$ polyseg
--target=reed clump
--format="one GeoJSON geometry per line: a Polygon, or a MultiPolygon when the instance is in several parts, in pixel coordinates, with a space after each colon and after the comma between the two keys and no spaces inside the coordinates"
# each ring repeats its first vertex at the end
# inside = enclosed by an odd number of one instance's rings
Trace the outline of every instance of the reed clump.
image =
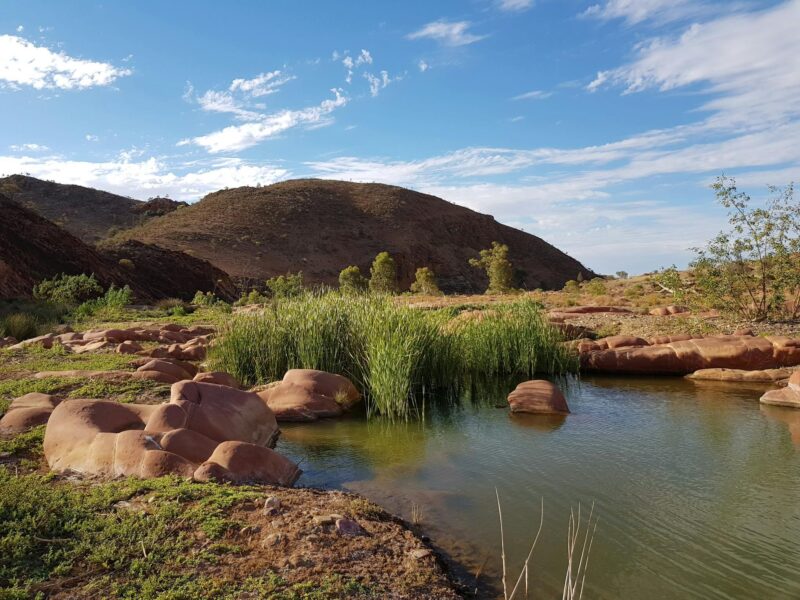
{"type": "Polygon", "coordinates": [[[366,395],[368,413],[405,418],[415,411],[418,398],[434,391],[457,393],[465,383],[476,377],[493,377],[506,375],[563,374],[577,370],[577,358],[562,342],[561,334],[547,323],[538,304],[526,298],[487,310],[458,314],[451,309],[423,310],[397,304],[390,296],[346,295],[331,293],[307,293],[301,297],[275,299],[260,313],[234,316],[224,328],[210,355],[214,368],[227,371],[247,385],[257,385],[280,379],[290,368],[312,368],[342,374],[350,378],[366,395]]]}

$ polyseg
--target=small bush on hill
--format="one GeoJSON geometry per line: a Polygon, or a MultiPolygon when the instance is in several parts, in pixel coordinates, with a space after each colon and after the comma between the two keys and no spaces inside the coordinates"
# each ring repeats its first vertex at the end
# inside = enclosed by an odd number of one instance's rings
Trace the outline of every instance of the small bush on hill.
{"type": "Polygon", "coordinates": [[[234,303],[234,306],[243,306],[257,304],[265,304],[269,302],[269,298],[254,288],[248,292],[243,292],[241,297],[234,303]]]}
{"type": "Polygon", "coordinates": [[[77,318],[84,318],[101,315],[112,315],[122,310],[125,306],[131,302],[132,296],[132,292],[129,286],[118,288],[112,284],[103,296],[83,303],[73,311],[73,315],[77,318]]]}
{"type": "Polygon", "coordinates": [[[507,245],[494,241],[490,249],[485,249],[480,251],[480,258],[476,259],[470,259],[469,264],[474,267],[482,269],[485,271],[489,279],[489,285],[486,291],[487,294],[503,294],[511,292],[513,287],[513,266],[508,257],[509,249],[507,245]]]}
{"type": "Polygon", "coordinates": [[[119,266],[124,268],[128,270],[133,270],[135,269],[135,265],[133,261],[129,259],[123,258],[118,261],[119,266]]]}
{"type": "Polygon", "coordinates": [[[360,269],[356,266],[348,266],[339,273],[339,288],[342,293],[349,294],[364,293],[368,288],[369,282],[361,273],[360,269]]]}
{"type": "Polygon", "coordinates": [[[410,291],[415,294],[430,295],[441,295],[442,293],[439,288],[433,271],[427,267],[421,267],[416,270],[415,276],[415,280],[410,287],[410,291]]]}
{"type": "Polygon", "coordinates": [[[78,275],[68,275],[62,274],[51,279],[47,279],[34,286],[33,291],[34,297],[39,300],[75,306],[103,295],[103,289],[93,275],[89,276],[84,274],[78,275]]]}
{"type": "Polygon", "coordinates": [[[184,316],[195,311],[192,306],[181,299],[177,298],[167,298],[158,301],[156,304],[156,308],[164,311],[169,316],[184,316]]]}
{"type": "Polygon", "coordinates": [[[580,293],[580,284],[575,280],[570,280],[565,283],[563,290],[564,292],[571,295],[576,295],[580,293]]]}
{"type": "Polygon", "coordinates": [[[396,264],[394,260],[388,252],[381,252],[375,257],[370,270],[369,288],[372,293],[392,294],[397,292],[397,279],[396,264]]]}
{"type": "Polygon", "coordinates": [[[191,304],[198,306],[203,306],[210,307],[217,304],[222,301],[211,291],[205,292],[198,290],[192,299],[191,304]]]}
{"type": "Polygon", "coordinates": [[[303,277],[302,272],[298,272],[294,274],[289,273],[268,279],[266,285],[270,292],[272,297],[277,298],[285,298],[294,297],[302,294],[304,290],[303,277]]]}
{"type": "Polygon", "coordinates": [[[35,337],[39,334],[41,323],[34,315],[27,313],[15,313],[6,316],[0,319],[0,337],[11,336],[20,341],[30,338],[35,337]]]}
{"type": "Polygon", "coordinates": [[[596,296],[603,295],[607,293],[607,289],[606,282],[601,278],[594,278],[588,282],[584,286],[585,290],[590,294],[596,296]]]}

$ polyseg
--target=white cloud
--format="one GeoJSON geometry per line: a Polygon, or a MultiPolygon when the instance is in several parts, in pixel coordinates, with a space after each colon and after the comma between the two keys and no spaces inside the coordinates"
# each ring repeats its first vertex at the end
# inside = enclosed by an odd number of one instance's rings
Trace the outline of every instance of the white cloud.
{"type": "MultiPolygon", "coordinates": [[[[371,54],[367,49],[362,49],[355,59],[345,51],[345,54],[341,61],[347,72],[345,80],[348,84],[352,83],[354,71],[359,67],[366,64],[373,64],[373,59],[371,54]]],[[[335,60],[339,57],[338,52],[334,52],[335,60]]]]}
{"type": "Polygon", "coordinates": [[[229,91],[234,92],[239,91],[251,97],[259,97],[275,93],[286,83],[296,78],[277,70],[266,73],[262,73],[251,79],[245,79],[241,78],[233,80],[229,87],[229,91]]]}
{"type": "Polygon", "coordinates": [[[10,145],[9,149],[16,152],[42,152],[50,149],[45,145],[41,145],[36,143],[23,143],[25,144],[14,145],[10,145]]]}
{"type": "Polygon", "coordinates": [[[260,117],[260,113],[246,109],[240,102],[236,100],[230,92],[222,91],[208,90],[195,99],[203,111],[226,113],[234,114],[238,119],[247,120],[254,120],[260,117]]]}
{"type": "Polygon", "coordinates": [[[109,63],[73,58],[61,52],[55,52],[43,46],[37,46],[21,37],[10,35],[0,35],[0,84],[13,89],[18,89],[23,86],[29,86],[35,89],[84,89],[97,86],[108,86],[120,77],[131,75],[133,71],[116,67],[109,63]]]}
{"type": "Polygon", "coordinates": [[[93,142],[98,142],[99,140],[99,136],[92,134],[86,134],[85,137],[86,141],[93,142]]]}
{"type": "Polygon", "coordinates": [[[420,61],[419,59],[418,65],[417,65],[420,72],[424,72],[428,70],[430,66],[426,61],[421,59],[420,61]]]}
{"type": "Polygon", "coordinates": [[[76,161],[55,157],[34,158],[26,157],[0,156],[0,174],[27,173],[39,178],[72,184],[88,186],[142,199],[152,196],[169,194],[174,199],[189,201],[197,200],[206,194],[223,188],[259,184],[266,185],[291,176],[290,172],[284,168],[272,165],[254,165],[238,159],[225,159],[199,165],[195,164],[171,166],[154,157],[139,161],[120,159],[102,162],[76,161]]]}
{"type": "Polygon", "coordinates": [[[24,26],[22,25],[18,25],[20,26],[17,26],[16,30],[18,33],[22,33],[24,30],[24,26]]]}
{"type": "Polygon", "coordinates": [[[440,20],[426,24],[420,29],[405,36],[410,40],[423,39],[432,39],[446,46],[456,47],[471,44],[486,38],[488,36],[473,34],[468,31],[471,26],[470,21],[460,21],[452,22],[444,20],[440,20]]]}
{"type": "Polygon", "coordinates": [[[520,12],[528,9],[532,7],[534,3],[534,0],[497,0],[497,6],[500,10],[508,12],[520,12]]]}
{"type": "Polygon", "coordinates": [[[535,100],[541,100],[546,99],[552,96],[552,92],[545,91],[539,90],[534,90],[512,97],[512,100],[526,100],[530,99],[535,100]]]}
{"type": "Polygon", "coordinates": [[[750,126],[764,127],[800,116],[800,37],[797,33],[797,25],[800,21],[800,0],[790,0],[766,10],[744,14],[734,14],[689,27],[679,37],[651,39],[639,45],[637,59],[631,63],[599,74],[587,87],[592,91],[611,85],[624,87],[627,94],[652,89],[665,91],[697,84],[702,91],[713,96],[702,108],[714,113],[709,125],[732,127],[750,126]]]}
{"type": "Polygon", "coordinates": [[[608,0],[603,4],[595,4],[583,11],[582,16],[596,18],[603,20],[623,19],[629,24],[633,25],[648,20],[663,23],[697,17],[710,14],[714,9],[709,3],[698,0],[608,0]]]}
{"type": "MultiPolygon", "coordinates": [[[[226,127],[221,130],[205,135],[192,138],[191,142],[206,149],[208,152],[215,153],[240,150],[248,148],[290,129],[300,126],[312,127],[330,123],[329,115],[338,108],[347,104],[348,98],[344,96],[342,90],[335,88],[331,90],[335,98],[322,101],[319,105],[296,110],[283,110],[275,113],[262,115],[257,121],[226,127]]],[[[185,140],[178,145],[187,145],[185,140]]]]}
{"type": "Polygon", "coordinates": [[[387,71],[381,70],[379,76],[376,76],[369,72],[365,72],[364,76],[369,83],[371,97],[376,97],[379,93],[380,90],[385,88],[393,81],[397,79],[390,78],[387,71]]]}

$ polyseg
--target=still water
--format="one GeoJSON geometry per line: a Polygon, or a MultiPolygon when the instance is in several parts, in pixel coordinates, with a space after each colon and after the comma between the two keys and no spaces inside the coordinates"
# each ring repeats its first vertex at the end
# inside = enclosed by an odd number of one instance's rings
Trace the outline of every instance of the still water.
{"type": "Polygon", "coordinates": [[[410,521],[415,506],[421,513],[421,529],[449,556],[473,572],[485,563],[482,580],[498,583],[500,546],[495,487],[502,499],[509,572],[515,577],[539,524],[540,501],[544,500],[544,526],[531,563],[531,597],[560,597],[566,565],[566,538],[570,509],[581,505],[583,514],[593,504],[598,519],[583,597],[609,599],[670,599],[675,598],[800,599],[800,433],[800,410],[760,406],[757,400],[764,388],[720,383],[701,384],[677,378],[584,378],[565,390],[573,414],[563,419],[510,416],[504,406],[508,385],[501,391],[476,393],[472,399],[426,409],[424,421],[392,424],[375,420],[353,419],[286,426],[278,449],[301,463],[305,473],[298,484],[357,491],[410,521]]]}

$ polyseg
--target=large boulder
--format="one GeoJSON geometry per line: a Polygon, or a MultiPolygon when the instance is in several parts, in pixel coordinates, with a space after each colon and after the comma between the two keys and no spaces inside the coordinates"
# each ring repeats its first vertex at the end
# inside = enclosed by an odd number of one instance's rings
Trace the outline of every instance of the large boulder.
{"type": "Polygon", "coordinates": [[[741,382],[764,383],[773,383],[786,380],[790,377],[793,371],[785,368],[777,369],[751,370],[753,371],[737,369],[714,368],[712,369],[702,369],[686,376],[689,379],[699,381],[718,381],[741,382]]]}
{"type": "Polygon", "coordinates": [[[46,423],[55,407],[59,404],[61,400],[51,395],[34,392],[22,396],[13,400],[7,411],[0,420],[0,434],[17,434],[22,433],[33,427],[46,423]]]}
{"type": "Polygon", "coordinates": [[[508,396],[511,413],[546,414],[569,414],[569,409],[565,398],[562,393],[552,382],[545,380],[531,380],[520,383],[508,396]]]}
{"type": "Polygon", "coordinates": [[[760,399],[760,403],[768,405],[789,407],[794,408],[800,408],[800,371],[794,371],[788,380],[788,384],[785,388],[767,391],[760,399]]]}
{"type": "Polygon", "coordinates": [[[634,374],[666,374],[685,375],[703,369],[719,368],[749,370],[775,369],[800,364],[800,340],[780,336],[768,337],[733,336],[716,336],[703,338],[657,343],[644,347],[609,347],[607,339],[579,345],[581,368],[585,371],[634,374]]]}
{"type": "Polygon", "coordinates": [[[288,371],[280,383],[257,393],[275,414],[278,421],[313,421],[321,418],[338,417],[360,400],[360,394],[350,380],[340,375],[309,369],[293,369],[288,371]]]}
{"type": "Polygon", "coordinates": [[[67,400],[58,405],[50,417],[44,438],[44,454],[52,470],[59,472],[72,471],[88,475],[108,477],[133,476],[148,478],[171,474],[203,481],[211,479],[235,482],[249,481],[291,486],[301,473],[294,463],[270,449],[279,432],[273,414],[255,394],[212,384],[184,381],[173,385],[170,403],[160,405],[121,404],[100,400],[67,400]]]}

